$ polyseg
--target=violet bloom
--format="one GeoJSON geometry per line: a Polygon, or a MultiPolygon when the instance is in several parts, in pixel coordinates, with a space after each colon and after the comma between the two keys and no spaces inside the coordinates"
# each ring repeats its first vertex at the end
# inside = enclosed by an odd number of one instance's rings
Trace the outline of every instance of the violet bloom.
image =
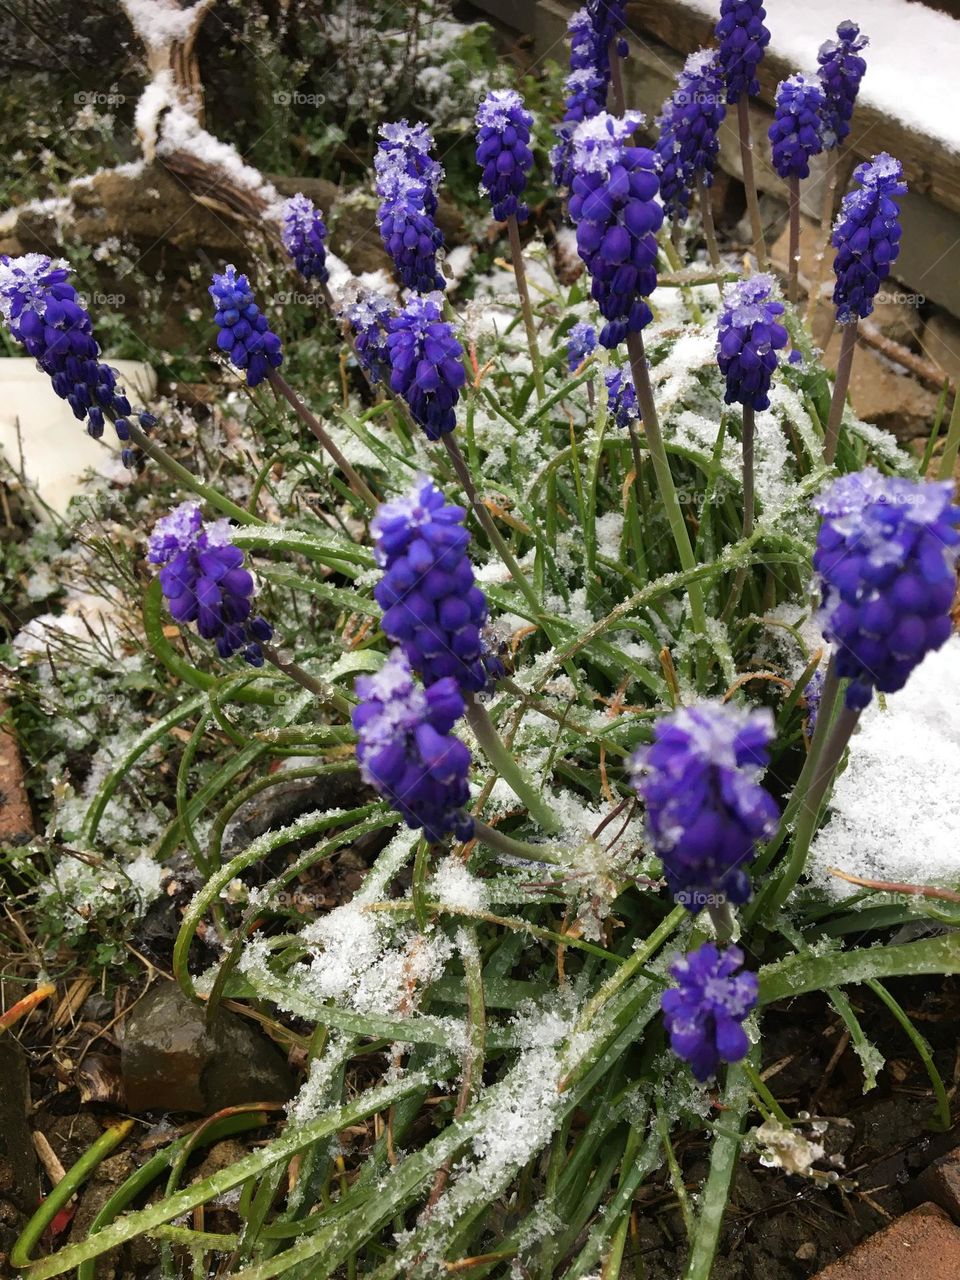
{"type": "Polygon", "coordinates": [[[819,83],[815,78],[797,74],[784,81],[778,86],[774,120],[768,131],[772,149],[772,162],[779,176],[784,179],[809,177],[810,158],[821,153],[824,147],[823,128],[824,95],[819,83]]]}
{"type": "Polygon", "coordinates": [[[375,385],[385,378],[389,377],[390,369],[389,353],[387,341],[392,321],[396,314],[396,309],[392,302],[380,294],[370,290],[362,292],[344,311],[354,336],[354,346],[358,360],[367,373],[371,383],[375,385]]]}
{"type": "Polygon", "coordinates": [[[860,52],[869,44],[868,38],[860,33],[859,25],[851,21],[844,21],[837,27],[837,39],[825,42],[818,52],[819,76],[825,97],[824,124],[824,143],[828,150],[839,146],[849,134],[852,114],[867,65],[860,52]]]}
{"type": "Polygon", "coordinates": [[[777,352],[788,344],[789,334],[779,320],[785,308],[775,295],[775,281],[768,274],[757,274],[727,287],[723,296],[723,307],[718,320],[718,364],[726,379],[725,401],[764,410],[769,407],[769,392],[773,376],[778,366],[777,352]]]}
{"type": "Polygon", "coordinates": [[[850,680],[845,697],[847,707],[860,710],[869,703],[874,689],[887,693],[900,689],[926,654],[941,647],[952,632],[950,612],[956,589],[956,568],[960,543],[960,507],[954,505],[953,483],[916,482],[900,477],[886,477],[872,468],[836,479],[813,503],[822,518],[813,563],[822,587],[821,627],[834,648],[837,675],[850,680]]]}
{"type": "Polygon", "coordinates": [[[699,50],[688,57],[671,98],[665,103],[657,122],[658,138],[655,148],[660,176],[660,193],[666,215],[673,222],[682,224],[687,219],[694,190],[701,181],[709,188],[713,183],[719,148],[718,132],[726,113],[724,83],[716,50],[699,50]]]}
{"type": "Polygon", "coordinates": [[[595,351],[597,344],[597,335],[593,326],[583,321],[576,323],[568,332],[566,341],[567,361],[568,371],[572,374],[595,351]]]}
{"type": "Polygon", "coordinates": [[[436,254],[443,245],[443,237],[433,218],[437,208],[439,183],[443,174],[441,166],[429,154],[434,141],[425,124],[409,125],[406,120],[382,126],[375,162],[377,192],[380,198],[378,221],[381,237],[403,283],[410,289],[421,292],[444,288],[445,282],[437,267],[436,254]]]}
{"type": "Polygon", "coordinates": [[[727,103],[736,104],[743,95],[754,95],[760,90],[756,72],[770,39],[770,33],[764,23],[766,13],[761,0],[721,0],[720,15],[715,32],[718,42],[718,55],[727,88],[727,103]]]}
{"type": "Polygon", "coordinates": [[[307,197],[300,193],[286,200],[282,208],[283,216],[282,243],[303,279],[326,282],[329,274],[326,264],[326,244],[327,230],[321,213],[307,197]]]}
{"type": "Polygon", "coordinates": [[[269,327],[269,323],[256,304],[247,276],[230,263],[222,273],[215,273],[208,290],[216,306],[214,320],[218,328],[217,347],[226,353],[234,367],[245,372],[248,386],[255,387],[268,377],[271,369],[278,368],[282,363],[283,357],[280,339],[269,327]]]}
{"type": "Polygon", "coordinates": [[[876,295],[899,255],[902,233],[898,198],[908,191],[900,162],[884,152],[857,167],[853,176],[860,188],[845,195],[830,241],[836,250],[834,265],[836,283],[833,298],[837,311],[838,324],[846,324],[867,316],[872,312],[876,295]]]}
{"type": "Polygon", "coordinates": [[[625,366],[606,370],[605,381],[608,397],[608,411],[613,421],[622,429],[629,429],[630,424],[640,422],[641,414],[635,388],[629,367],[625,366]]]}
{"type": "Polygon", "coordinates": [[[754,857],[756,842],[771,833],[779,817],[776,803],[758,780],[768,764],[768,747],[774,732],[772,715],[768,709],[743,710],[729,703],[702,702],[659,718],[654,727],[654,743],[639,750],[631,761],[633,786],[645,804],[648,831],[655,850],[662,861],[667,884],[675,900],[694,912],[722,901],[744,903],[752,891],[746,867],[754,857]]]}
{"type": "Polygon", "coordinates": [[[455,408],[467,376],[462,362],[463,350],[451,325],[444,320],[439,296],[413,296],[392,320],[387,343],[391,368],[390,387],[406,401],[414,419],[423,429],[428,439],[435,440],[453,430],[456,421],[455,408]]]}
{"type": "Polygon", "coordinates": [[[608,44],[599,39],[591,17],[586,9],[582,8],[573,14],[568,22],[570,45],[570,72],[565,81],[565,111],[562,123],[554,128],[558,141],[550,153],[554,182],[558,189],[565,190],[571,187],[573,179],[572,163],[574,130],[579,123],[595,116],[605,109],[610,79],[608,44]]]}
{"type": "Polygon", "coordinates": [[[363,780],[376,789],[402,817],[409,828],[422,830],[427,839],[435,844],[453,832],[461,841],[472,838],[474,821],[464,810],[469,800],[468,774],[471,758],[468,748],[450,731],[464,712],[464,701],[454,679],[442,679],[425,690],[415,683],[408,661],[399,650],[394,650],[378,673],[357,678],[356,691],[360,700],[351,717],[358,734],[357,756],[363,780]]]}
{"type": "Polygon", "coordinates": [[[733,1063],[741,1060],[748,1054],[749,1042],[742,1024],[757,1002],[759,981],[752,972],[738,972],[744,961],[744,954],[737,946],[729,946],[722,952],[712,943],[706,942],[695,951],[677,958],[670,970],[679,985],[665,991],[660,999],[664,1020],[674,1054],[689,1063],[696,1079],[702,1082],[712,1078],[721,1062],[733,1063]]]}
{"type": "Polygon", "coordinates": [[[513,216],[520,222],[526,221],[529,211],[522,198],[533,162],[530,140],[533,117],[525,108],[520,94],[512,90],[490,90],[479,105],[476,116],[478,132],[476,158],[482,169],[481,185],[491,200],[493,218],[502,222],[513,216]]]}

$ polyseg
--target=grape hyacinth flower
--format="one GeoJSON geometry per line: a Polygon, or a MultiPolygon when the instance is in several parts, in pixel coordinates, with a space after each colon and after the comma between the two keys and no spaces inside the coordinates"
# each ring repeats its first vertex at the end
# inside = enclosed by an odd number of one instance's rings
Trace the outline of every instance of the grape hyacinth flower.
{"type": "Polygon", "coordinates": [[[770,39],[770,33],[764,23],[766,13],[761,0],[721,0],[720,15],[715,32],[718,42],[718,56],[727,91],[727,102],[734,105],[743,97],[757,94],[759,87],[756,72],[770,39]]]}
{"type": "Polygon", "coordinates": [[[771,833],[779,817],[776,803],[757,780],[768,764],[768,746],[774,735],[773,717],[769,709],[742,710],[730,704],[710,701],[683,708],[656,721],[653,743],[637,751],[631,761],[633,787],[646,805],[647,828],[656,853],[661,858],[668,887],[677,902],[695,912],[724,902],[743,903],[750,897],[751,885],[745,867],[754,857],[756,842],[771,833]]]}
{"type": "Polygon", "coordinates": [[[476,113],[477,141],[476,159],[482,170],[481,186],[491,200],[494,219],[502,222],[513,216],[519,222],[524,222],[530,213],[522,198],[533,163],[533,154],[529,145],[534,116],[525,109],[522,97],[515,90],[490,90],[480,104],[476,113]]]}
{"type": "Polygon", "coordinates": [[[273,632],[269,624],[260,616],[251,616],[254,580],[244,565],[243,551],[232,543],[232,527],[226,519],[204,523],[199,503],[186,500],[155,525],[148,542],[148,562],[161,566],[159,577],[162,590],[172,616],[178,623],[195,622],[202,638],[215,641],[220,656],[225,659],[239,652],[250,665],[260,667],[264,660],[261,645],[271,639],[273,632]]]}
{"type": "Polygon", "coordinates": [[[608,412],[618,427],[628,430],[631,424],[640,421],[640,411],[634,384],[628,368],[624,367],[606,370],[605,381],[608,397],[608,412]]]}
{"type": "Polygon", "coordinates": [[[568,331],[566,345],[568,371],[573,374],[586,359],[595,351],[597,344],[597,335],[593,326],[583,321],[577,323],[568,331]]]}
{"type": "Polygon", "coordinates": [[[595,116],[605,109],[610,73],[608,45],[599,42],[590,14],[583,8],[573,14],[568,22],[570,45],[569,74],[565,81],[565,112],[562,123],[554,128],[558,141],[550,153],[554,182],[559,190],[570,189],[573,180],[572,161],[573,148],[572,139],[576,125],[595,116]]]}
{"type": "Polygon", "coordinates": [[[742,1023],[758,1001],[758,980],[752,972],[738,972],[744,961],[743,952],[737,946],[729,946],[722,952],[712,943],[706,942],[695,951],[676,959],[670,970],[679,985],[664,992],[660,1001],[673,1053],[689,1063],[695,1079],[704,1082],[714,1075],[720,1062],[734,1063],[743,1059],[750,1048],[742,1023]]]}
{"type": "Polygon", "coordinates": [[[281,236],[284,247],[294,263],[298,272],[307,280],[327,281],[329,274],[326,264],[326,244],[327,230],[320,210],[301,192],[286,200],[282,207],[283,225],[281,236]]]}
{"type": "Polygon", "coordinates": [[[824,685],[824,671],[818,667],[814,672],[803,691],[803,697],[806,707],[806,725],[808,734],[812,735],[815,731],[821,703],[824,685]]]}
{"type": "Polygon", "coordinates": [[[371,526],[377,563],[385,571],[373,594],[384,612],[382,628],[391,641],[400,644],[411,668],[419,673],[428,687],[439,679],[452,678],[464,694],[479,692],[489,685],[482,631],[488,617],[486,597],[476,583],[467,550],[471,537],[463,525],[466,509],[446,502],[441,491],[426,477],[421,475],[409,495],[380,506],[371,526]]]}
{"type": "Polygon", "coordinates": [[[663,211],[656,198],[659,187],[654,154],[650,149],[628,145],[629,136],[642,124],[642,116],[630,116],[619,119],[604,112],[578,126],[573,136],[575,176],[568,210],[577,228],[578,251],[592,276],[592,295],[606,321],[598,339],[606,348],[615,348],[632,332],[639,332],[652,320],[652,312],[644,299],[656,289],[657,233],[663,221],[663,211]]]}
{"type": "Polygon", "coordinates": [[[845,696],[846,707],[857,711],[869,704],[874,688],[886,694],[900,689],[926,654],[943,646],[952,631],[950,612],[956,589],[956,568],[960,545],[960,507],[954,505],[952,482],[916,482],[900,477],[887,477],[870,468],[836,479],[813,503],[822,518],[813,563],[822,587],[821,627],[833,647],[837,677],[850,679],[845,696]]]}
{"type": "Polygon", "coordinates": [[[769,409],[769,393],[773,376],[778,366],[777,352],[787,345],[789,334],[778,318],[785,312],[784,304],[775,297],[776,284],[770,275],[758,274],[728,286],[723,294],[723,306],[718,323],[718,364],[726,380],[725,400],[727,404],[737,403],[758,410],[769,409]]]}
{"type": "Polygon", "coordinates": [[[868,38],[861,34],[859,26],[851,21],[844,21],[837,27],[837,39],[824,42],[818,53],[819,77],[825,98],[824,121],[824,144],[829,151],[837,147],[849,136],[852,114],[867,65],[860,52],[869,44],[868,38]]]}
{"type": "Polygon", "coordinates": [[[461,840],[471,839],[475,824],[464,808],[469,799],[468,773],[471,760],[469,749],[450,731],[464,712],[464,701],[454,679],[442,679],[425,689],[415,684],[407,658],[396,648],[377,674],[357,678],[355,686],[360,701],[351,716],[358,735],[357,756],[363,780],[383,795],[411,829],[421,829],[429,842],[438,843],[451,833],[461,840]]]}
{"type": "Polygon", "coordinates": [[[660,176],[660,193],[666,215],[674,224],[682,224],[687,220],[694,188],[700,186],[706,230],[709,202],[703,198],[703,189],[712,186],[719,149],[718,132],[725,115],[725,88],[716,50],[704,49],[691,54],[679,76],[676,89],[664,105],[657,121],[658,139],[655,148],[660,176]]]}
{"type": "Polygon", "coordinates": [[[429,154],[433,140],[426,125],[399,122],[381,126],[381,139],[375,159],[377,193],[380,197],[378,223],[382,240],[404,285],[417,292],[444,289],[445,282],[437,267],[436,254],[443,245],[443,237],[434,220],[442,168],[429,154]]]}
{"type": "Polygon", "coordinates": [[[391,369],[390,388],[406,401],[414,419],[423,429],[429,440],[437,440],[455,427],[455,407],[467,376],[462,362],[463,350],[451,325],[444,320],[438,296],[413,296],[393,319],[387,341],[391,369]]]}
{"type": "Polygon", "coordinates": [[[368,375],[371,384],[376,385],[390,374],[390,364],[387,340],[392,320],[396,313],[394,305],[382,295],[373,291],[364,291],[346,309],[345,314],[354,335],[354,347],[358,360],[368,375]]]}
{"type": "Polygon", "coordinates": [[[821,153],[824,147],[822,114],[825,106],[825,98],[819,82],[813,77],[797,74],[781,82],[777,89],[775,116],[769,130],[773,165],[780,177],[784,179],[809,177],[810,158],[821,153]]]}
{"type": "MultiPolygon", "coordinates": [[[[126,442],[130,437],[131,405],[117,379],[117,372],[100,360],[101,349],[93,334],[92,321],[69,278],[68,264],[37,252],[16,257],[0,256],[0,312],[11,334],[50,378],[54,392],[69,404],[76,419],[86,421],[88,434],[97,439],[103,436],[105,415],[112,418],[118,439],[126,442]]],[[[156,425],[156,418],[142,410],[136,414],[139,426],[146,432],[156,425]]],[[[125,448],[122,459],[129,465],[133,460],[133,452],[125,448]]]]}
{"type": "Polygon", "coordinates": [[[234,265],[228,264],[223,273],[215,273],[208,291],[214,300],[216,308],[214,319],[220,331],[217,338],[217,347],[226,353],[234,367],[246,373],[247,386],[255,387],[268,377],[270,370],[278,368],[282,363],[283,357],[280,339],[270,328],[268,321],[254,301],[254,295],[246,275],[237,271],[234,265]]]}
{"type": "Polygon", "coordinates": [[[623,33],[626,23],[624,9],[626,0],[586,0],[586,8],[595,32],[597,45],[608,50],[609,76],[613,91],[613,104],[616,115],[623,115],[625,111],[625,101],[619,60],[628,55],[628,45],[623,33]]]}

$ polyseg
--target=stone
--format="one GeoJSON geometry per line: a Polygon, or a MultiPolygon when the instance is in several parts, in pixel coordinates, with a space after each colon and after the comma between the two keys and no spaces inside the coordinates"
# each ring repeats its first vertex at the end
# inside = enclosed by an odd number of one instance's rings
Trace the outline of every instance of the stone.
{"type": "Polygon", "coordinates": [[[925,355],[936,364],[956,384],[960,384],[960,322],[944,312],[937,312],[928,318],[920,338],[920,344],[925,355]]]}
{"type": "Polygon", "coordinates": [[[34,835],[33,819],[25,786],[23,767],[16,736],[9,724],[9,706],[0,698],[0,845],[21,845],[28,842],[34,835]]]}
{"type": "Polygon", "coordinates": [[[131,1111],[170,1111],[208,1114],[225,1107],[252,1102],[285,1102],[293,1095],[293,1081],[285,1059],[250,1023],[228,1010],[219,1010],[208,1027],[204,1009],[187,998],[176,983],[162,982],[151,988],[132,1010],[124,1029],[121,1064],[128,1106],[131,1111]]]}
{"type": "Polygon", "coordinates": [[[960,1230],[937,1205],[928,1203],[919,1206],[868,1238],[846,1255],[817,1273],[815,1280],[955,1280],[960,1273],[960,1230]]]}
{"type": "Polygon", "coordinates": [[[931,1163],[914,1181],[911,1187],[911,1194],[927,1202],[932,1202],[947,1212],[956,1223],[960,1224],[960,1146],[931,1163]]]}
{"type": "MultiPolygon", "coordinates": [[[[861,342],[855,351],[850,384],[850,399],[855,412],[860,419],[889,431],[902,443],[928,438],[935,418],[938,397],[909,375],[898,372],[878,354],[861,342]]],[[[835,330],[824,348],[824,362],[831,371],[835,371],[840,347],[840,332],[835,330]]]]}

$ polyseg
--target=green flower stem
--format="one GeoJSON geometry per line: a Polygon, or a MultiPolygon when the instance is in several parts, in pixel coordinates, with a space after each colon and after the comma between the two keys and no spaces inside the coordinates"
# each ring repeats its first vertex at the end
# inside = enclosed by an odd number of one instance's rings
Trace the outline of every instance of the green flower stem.
{"type": "Polygon", "coordinates": [[[749,538],[753,530],[755,515],[755,469],[754,464],[755,442],[755,411],[752,405],[744,404],[742,410],[742,466],[743,488],[743,539],[749,538]]]}
{"type": "Polygon", "coordinates": [[[272,645],[261,645],[264,657],[277,669],[308,691],[316,695],[319,700],[349,718],[353,709],[352,704],[329,684],[313,676],[295,662],[283,659],[272,645]]]}
{"type": "Polygon", "coordinates": [[[110,1126],[84,1153],[71,1167],[34,1214],[13,1246],[9,1259],[11,1266],[17,1270],[31,1266],[33,1251],[53,1219],[69,1202],[75,1193],[86,1181],[97,1167],[126,1137],[134,1126],[135,1120],[129,1119],[110,1126]]]}
{"type": "MultiPolygon", "coordinates": [[[[668,519],[683,571],[696,570],[697,565],[683,513],[677,495],[664,445],[647,365],[642,333],[629,333],[627,343],[634,383],[641,411],[642,420],[662,502],[668,519]]],[[[700,638],[706,640],[707,626],[702,589],[698,581],[690,581],[687,588],[694,628],[700,638]]]]}
{"type": "Polygon", "coordinates": [[[960,388],[956,391],[943,453],[941,457],[938,473],[938,479],[943,481],[952,479],[960,446],[960,388]]]}
{"type": "Polygon", "coordinates": [[[503,743],[485,707],[471,694],[466,703],[466,718],[477,740],[489,761],[526,807],[531,817],[546,831],[557,835],[562,829],[562,822],[543,798],[535,785],[503,743]]]}
{"type": "Polygon", "coordinates": [[[690,914],[684,906],[676,906],[632,953],[625,963],[602,985],[587,1004],[577,1025],[576,1032],[580,1033],[587,1029],[601,1010],[617,993],[630,980],[645,966],[648,961],[679,928],[690,914]]]}
{"type": "Polygon", "coordinates": [[[225,515],[243,525],[263,525],[265,521],[233,502],[213,487],[206,485],[172,457],[166,450],[131,420],[129,426],[129,440],[169,476],[225,515]]]}
{"type": "Polygon", "coordinates": [[[789,194],[789,248],[788,277],[788,301],[795,306],[798,300],[799,286],[800,232],[801,223],[800,218],[801,209],[800,196],[800,177],[794,174],[790,176],[788,184],[789,194]]]}
{"type": "MultiPolygon", "coordinates": [[[[666,257],[672,273],[681,279],[680,287],[686,302],[691,311],[694,322],[699,326],[703,324],[703,315],[692,289],[692,281],[682,281],[683,271],[683,265],[676,246],[670,236],[664,235],[660,241],[660,245],[666,257]]],[[[675,227],[674,231],[678,234],[679,229],[675,227]]]]}
{"type": "MultiPolygon", "coordinates": [[[[711,192],[702,176],[698,184],[698,195],[702,226],[711,265],[715,273],[721,269],[721,262],[713,214],[711,192]]],[[[722,283],[720,287],[722,293],[722,283]]]]}
{"type": "Polygon", "coordinates": [[[766,251],[759,205],[758,191],[753,160],[753,145],[749,112],[749,100],[747,94],[741,94],[737,101],[738,123],[741,165],[754,243],[754,249],[760,271],[765,271],[767,267],[766,251]]]}
{"type": "Polygon", "coordinates": [[[621,61],[617,46],[619,41],[617,37],[613,37],[609,42],[608,51],[608,60],[610,69],[614,114],[620,117],[624,115],[626,110],[621,61]]]}
{"type": "Polygon", "coordinates": [[[562,862],[559,849],[549,844],[538,844],[517,839],[486,824],[479,819],[475,819],[475,838],[482,843],[501,852],[525,861],[545,862],[556,865],[562,862]]]}
{"type": "Polygon", "coordinates": [[[268,381],[276,393],[288,402],[298,416],[307,426],[344,475],[354,492],[364,504],[374,510],[378,505],[379,500],[343,455],[320,422],[281,375],[275,370],[268,375],[268,381]]]}
{"type": "Polygon", "coordinates": [[[514,270],[532,365],[534,383],[538,401],[542,402],[545,395],[545,388],[541,355],[523,259],[522,248],[516,215],[511,215],[506,221],[514,270]]]}
{"type": "Polygon", "coordinates": [[[851,375],[853,359],[857,342],[859,321],[855,319],[843,325],[841,344],[833,393],[825,435],[823,460],[826,465],[832,466],[835,460],[846,397],[851,375]]]}

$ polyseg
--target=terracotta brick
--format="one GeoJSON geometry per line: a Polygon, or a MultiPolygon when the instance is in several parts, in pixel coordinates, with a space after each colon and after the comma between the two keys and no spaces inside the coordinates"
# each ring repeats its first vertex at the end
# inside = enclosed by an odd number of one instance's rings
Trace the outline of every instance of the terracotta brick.
{"type": "Polygon", "coordinates": [[[935,1161],[915,1180],[911,1188],[921,1200],[937,1204],[948,1213],[960,1225],[960,1146],[935,1161]]]}
{"type": "Polygon", "coordinates": [[[908,1213],[864,1241],[850,1252],[818,1273],[814,1280],[956,1280],[960,1275],[960,1230],[936,1204],[926,1203],[908,1213]]]}
{"type": "Polygon", "coordinates": [[[34,834],[33,821],[25,788],[23,770],[17,742],[13,734],[4,722],[9,710],[0,698],[0,842],[15,845],[29,841],[34,834]]]}

